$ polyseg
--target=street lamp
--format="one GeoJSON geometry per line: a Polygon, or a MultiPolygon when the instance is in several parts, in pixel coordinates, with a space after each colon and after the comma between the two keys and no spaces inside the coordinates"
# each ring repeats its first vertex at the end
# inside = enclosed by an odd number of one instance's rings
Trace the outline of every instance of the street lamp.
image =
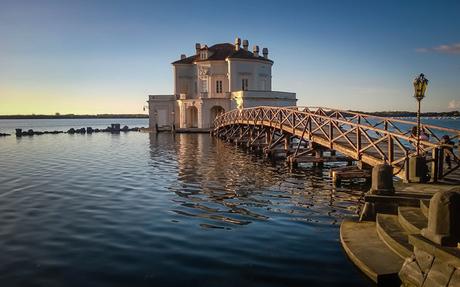
{"type": "Polygon", "coordinates": [[[419,156],[420,152],[420,118],[421,102],[422,100],[425,96],[425,92],[427,88],[428,84],[428,78],[427,80],[422,72],[417,78],[415,78],[413,83],[414,87],[414,96],[417,101],[418,105],[417,116],[417,144],[416,148],[417,156],[419,156]]]}

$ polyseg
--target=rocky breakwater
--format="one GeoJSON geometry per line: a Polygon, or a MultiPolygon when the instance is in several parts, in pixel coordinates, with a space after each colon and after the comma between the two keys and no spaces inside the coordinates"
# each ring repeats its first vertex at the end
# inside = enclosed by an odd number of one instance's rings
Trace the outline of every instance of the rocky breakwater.
{"type": "Polygon", "coordinates": [[[41,135],[48,134],[64,134],[62,133],[71,134],[83,134],[102,133],[106,133],[108,132],[113,133],[128,132],[135,131],[139,131],[143,128],[138,127],[130,128],[127,125],[120,129],[120,124],[113,124],[109,127],[102,129],[89,127],[83,128],[85,127],[79,128],[71,128],[66,131],[35,131],[31,129],[24,131],[21,129],[16,129],[16,137],[31,136],[41,135]]]}

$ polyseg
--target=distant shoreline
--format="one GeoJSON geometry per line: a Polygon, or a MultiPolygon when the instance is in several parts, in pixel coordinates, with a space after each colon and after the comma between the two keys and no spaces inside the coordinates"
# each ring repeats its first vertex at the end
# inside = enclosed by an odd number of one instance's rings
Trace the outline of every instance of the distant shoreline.
{"type": "MultiPolygon", "coordinates": [[[[366,114],[375,116],[386,117],[416,117],[417,113],[415,112],[403,111],[392,111],[372,112],[350,111],[351,112],[363,113],[366,114]]],[[[429,117],[433,118],[438,117],[460,117],[460,111],[452,111],[450,112],[423,112],[421,113],[421,117],[429,117]]]]}
{"type": "Polygon", "coordinates": [[[0,120],[5,119],[138,119],[149,118],[149,116],[144,114],[111,114],[89,115],[76,115],[70,114],[68,115],[0,115],[0,120]]]}
{"type": "MultiPolygon", "coordinates": [[[[5,119],[138,119],[149,118],[149,115],[145,114],[108,114],[88,115],[84,115],[66,114],[64,115],[0,115],[0,120],[5,119]]],[[[397,117],[401,118],[410,117],[416,117],[416,112],[402,111],[393,111],[371,112],[366,112],[350,110],[350,112],[354,112],[383,117],[397,117]]],[[[421,113],[421,117],[460,117],[460,111],[453,111],[449,112],[425,112],[421,113]]]]}

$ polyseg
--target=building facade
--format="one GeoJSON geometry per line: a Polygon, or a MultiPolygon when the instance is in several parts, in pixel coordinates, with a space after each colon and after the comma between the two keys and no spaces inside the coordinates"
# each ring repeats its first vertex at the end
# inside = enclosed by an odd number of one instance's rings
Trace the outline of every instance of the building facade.
{"type": "Polygon", "coordinates": [[[260,56],[258,46],[254,46],[252,52],[248,49],[249,45],[248,41],[244,40],[241,47],[241,41],[238,37],[233,44],[227,43],[217,44],[210,47],[196,43],[195,52],[192,56],[181,55],[181,59],[172,63],[174,74],[174,95],[150,95],[148,100],[150,121],[150,127],[162,130],[167,130],[172,128],[201,129],[207,129],[212,128],[214,119],[220,114],[226,111],[258,106],[295,106],[297,101],[295,93],[272,91],[272,66],[274,62],[268,58],[268,49],[264,48],[260,56]]]}

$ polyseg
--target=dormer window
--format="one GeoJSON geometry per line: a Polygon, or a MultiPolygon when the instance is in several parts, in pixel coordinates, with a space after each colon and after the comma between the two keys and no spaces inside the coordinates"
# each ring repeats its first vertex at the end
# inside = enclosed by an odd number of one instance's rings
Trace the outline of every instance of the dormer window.
{"type": "Polygon", "coordinates": [[[242,81],[242,86],[241,90],[245,91],[248,90],[248,80],[247,78],[243,78],[242,81]]]}
{"type": "Polygon", "coordinates": [[[200,52],[200,59],[203,60],[207,59],[208,57],[208,51],[206,50],[204,50],[200,52]]]}

